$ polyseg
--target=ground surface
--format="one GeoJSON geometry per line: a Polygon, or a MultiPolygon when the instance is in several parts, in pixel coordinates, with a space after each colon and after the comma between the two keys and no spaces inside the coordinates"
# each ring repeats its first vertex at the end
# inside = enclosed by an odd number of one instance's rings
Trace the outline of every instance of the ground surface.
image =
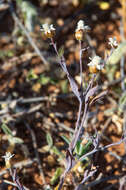
{"type": "MultiPolygon", "coordinates": [[[[40,49],[48,64],[44,64],[34,50],[24,33],[15,21],[8,8],[0,10],[0,124],[5,123],[11,131],[13,136],[21,139],[24,143],[12,143],[7,134],[0,128],[0,189],[13,189],[13,186],[9,185],[5,180],[13,181],[5,167],[4,161],[2,157],[8,151],[15,154],[12,160],[13,167],[17,167],[17,171],[21,184],[31,190],[36,190],[43,189],[43,178],[40,173],[40,169],[38,165],[42,167],[46,182],[52,189],[56,189],[59,179],[52,186],[50,181],[57,168],[64,168],[64,159],[61,153],[65,155],[67,144],[63,141],[62,134],[70,138],[71,129],[74,129],[76,121],[78,109],[78,103],[76,99],[72,94],[66,76],[57,63],[57,59],[49,40],[44,40],[39,29],[39,23],[49,22],[54,24],[57,28],[55,39],[57,42],[58,47],[64,46],[64,52],[69,70],[79,84],[79,46],[74,36],[77,21],[81,19],[85,20],[86,24],[90,26],[91,30],[85,38],[83,45],[85,47],[89,46],[88,51],[83,54],[83,71],[86,83],[89,79],[90,75],[87,65],[94,52],[104,58],[105,52],[109,52],[110,48],[108,45],[108,38],[116,36],[118,42],[120,43],[121,39],[120,30],[120,19],[125,17],[123,10],[119,1],[112,0],[106,1],[107,5],[102,1],[93,1],[86,3],[86,1],[68,1],[52,0],[44,3],[44,1],[31,1],[36,8],[38,14],[34,29],[30,34],[33,40],[40,49]],[[49,132],[53,140],[53,144],[60,152],[49,151],[46,137],[49,132]],[[39,153],[40,162],[35,161],[39,153]]],[[[104,146],[113,142],[119,141],[122,136],[124,118],[123,111],[119,109],[119,101],[122,94],[120,79],[120,64],[117,63],[114,71],[105,69],[99,74],[98,81],[99,85],[103,85],[107,84],[108,93],[106,97],[91,107],[90,113],[91,117],[89,117],[86,128],[86,134],[93,135],[96,130],[101,134],[101,145],[104,146]]],[[[105,190],[109,189],[113,190],[122,189],[126,189],[124,185],[121,189],[121,185],[126,171],[124,162],[125,156],[124,143],[110,148],[108,152],[100,152],[90,159],[96,159],[96,166],[98,166],[98,172],[85,184],[91,184],[92,181],[101,179],[101,182],[88,188],[93,190],[100,189],[105,190]]],[[[63,190],[74,189],[74,185],[82,179],[84,168],[82,174],[76,168],[74,172],[69,174],[65,181],[63,190]]],[[[24,15],[21,11],[21,7],[19,7],[14,0],[13,5],[18,18],[25,25],[24,15]]]]}

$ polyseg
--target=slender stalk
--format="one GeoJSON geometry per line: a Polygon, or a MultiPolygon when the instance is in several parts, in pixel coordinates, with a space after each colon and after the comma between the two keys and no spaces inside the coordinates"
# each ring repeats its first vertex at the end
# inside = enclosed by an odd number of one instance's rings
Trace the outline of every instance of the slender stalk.
{"type": "Polygon", "coordinates": [[[81,116],[82,106],[82,102],[80,101],[78,114],[77,119],[75,130],[76,132],[79,128],[79,124],[81,116]]]}
{"type": "Polygon", "coordinates": [[[80,47],[80,71],[81,85],[81,92],[83,88],[83,81],[82,68],[82,41],[80,39],[79,43],[80,47]]]}
{"type": "Polygon", "coordinates": [[[79,109],[78,116],[75,129],[72,139],[71,143],[69,145],[69,150],[70,152],[73,151],[76,145],[77,139],[76,141],[76,136],[78,133],[80,121],[82,108],[82,103],[80,100],[79,109]]]}
{"type": "MultiPolygon", "coordinates": [[[[55,43],[53,39],[54,38],[51,38],[51,42],[53,46],[58,57],[59,59],[59,54],[55,43]]],[[[61,60],[60,61],[61,63],[61,60]]]]}
{"type": "Polygon", "coordinates": [[[85,121],[86,121],[88,106],[86,103],[84,110],[84,114],[83,115],[81,124],[78,130],[75,131],[72,141],[70,144],[69,148],[69,152],[70,150],[74,150],[74,149],[78,140],[80,136],[81,131],[85,121]]]}
{"type": "Polygon", "coordinates": [[[77,134],[75,142],[77,143],[78,140],[80,136],[81,132],[82,129],[86,120],[87,115],[88,111],[88,104],[85,104],[84,112],[81,123],[80,127],[78,131],[78,136],[77,134]]]}

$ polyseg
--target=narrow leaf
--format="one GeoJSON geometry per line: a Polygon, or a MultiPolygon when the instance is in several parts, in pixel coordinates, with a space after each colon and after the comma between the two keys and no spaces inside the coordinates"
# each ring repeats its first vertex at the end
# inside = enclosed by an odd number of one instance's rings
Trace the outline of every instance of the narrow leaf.
{"type": "Polygon", "coordinates": [[[53,145],[53,140],[50,133],[47,133],[46,135],[46,139],[49,146],[50,147],[54,146],[53,145]]]}
{"type": "Polygon", "coordinates": [[[73,78],[69,75],[68,74],[68,78],[70,83],[71,88],[73,92],[76,96],[79,100],[80,98],[80,94],[78,90],[78,87],[76,83],[73,78]]]}
{"type": "Polygon", "coordinates": [[[13,136],[12,132],[9,128],[4,122],[1,126],[1,127],[6,135],[8,135],[13,136]]]}
{"type": "Polygon", "coordinates": [[[10,140],[11,138],[11,142],[12,140],[14,144],[23,144],[24,142],[21,138],[17,137],[11,137],[10,140]]]}
{"type": "Polygon", "coordinates": [[[96,96],[91,100],[90,105],[91,105],[98,100],[104,97],[107,93],[107,91],[104,91],[102,92],[96,96]]]}
{"type": "Polygon", "coordinates": [[[87,93],[85,98],[85,102],[88,102],[89,98],[90,97],[94,95],[98,90],[98,85],[90,89],[87,93]]]}
{"type": "Polygon", "coordinates": [[[79,156],[82,156],[88,152],[90,147],[92,143],[92,141],[89,141],[85,144],[87,145],[84,145],[80,144],[80,147],[79,156]]]}
{"type": "Polygon", "coordinates": [[[53,146],[51,150],[53,153],[60,157],[64,158],[64,154],[60,151],[58,149],[56,146],[53,146]]]}
{"type": "Polygon", "coordinates": [[[61,57],[64,55],[64,47],[62,45],[59,49],[58,53],[60,58],[61,57]]]}
{"type": "Polygon", "coordinates": [[[72,141],[64,135],[60,136],[62,137],[64,141],[68,144],[72,141]]]}
{"type": "Polygon", "coordinates": [[[62,173],[62,168],[57,168],[55,172],[53,177],[51,179],[51,185],[54,185],[58,182],[59,178],[62,173]]]}
{"type": "Polygon", "coordinates": [[[80,151],[81,140],[77,141],[75,148],[75,152],[78,156],[80,151]]]}

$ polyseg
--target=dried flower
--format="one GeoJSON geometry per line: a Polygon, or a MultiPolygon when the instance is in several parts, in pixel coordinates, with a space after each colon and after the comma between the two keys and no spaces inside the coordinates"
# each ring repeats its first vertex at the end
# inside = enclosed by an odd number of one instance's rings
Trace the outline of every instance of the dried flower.
{"type": "Polygon", "coordinates": [[[7,153],[3,156],[1,157],[5,159],[5,163],[7,168],[10,168],[11,166],[10,159],[15,155],[10,153],[11,152],[5,152],[7,153]]]}
{"type": "Polygon", "coordinates": [[[102,70],[104,66],[103,62],[101,58],[102,57],[96,56],[94,56],[92,60],[92,58],[90,58],[91,62],[89,64],[88,62],[89,69],[91,73],[97,73],[98,70],[102,70]]]}
{"type": "Polygon", "coordinates": [[[43,33],[45,36],[45,37],[49,38],[53,38],[55,34],[55,27],[54,29],[53,24],[50,25],[46,23],[42,25],[40,29],[43,33]]]}
{"type": "Polygon", "coordinates": [[[90,28],[88,26],[84,25],[84,21],[82,20],[81,20],[77,23],[77,27],[75,31],[75,38],[78,40],[82,41],[84,37],[85,32],[87,32],[90,28]]]}
{"type": "Polygon", "coordinates": [[[118,44],[116,40],[116,37],[112,38],[109,38],[109,40],[108,44],[113,48],[118,46],[118,44]]]}

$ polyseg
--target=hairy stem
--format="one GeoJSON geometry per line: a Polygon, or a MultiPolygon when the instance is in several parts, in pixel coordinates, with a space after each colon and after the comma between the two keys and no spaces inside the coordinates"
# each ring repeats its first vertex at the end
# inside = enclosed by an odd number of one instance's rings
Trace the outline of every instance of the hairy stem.
{"type": "Polygon", "coordinates": [[[83,81],[82,68],[82,41],[79,41],[80,47],[80,71],[81,85],[81,90],[82,92],[83,85],[83,81]]]}

